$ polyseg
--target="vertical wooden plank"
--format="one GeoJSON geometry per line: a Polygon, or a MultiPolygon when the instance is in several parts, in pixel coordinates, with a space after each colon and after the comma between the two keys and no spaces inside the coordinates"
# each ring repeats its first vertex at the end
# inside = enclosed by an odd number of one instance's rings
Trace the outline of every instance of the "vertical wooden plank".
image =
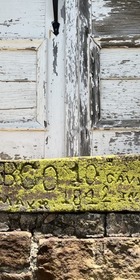
{"type": "Polygon", "coordinates": [[[49,1],[50,5],[47,5],[46,18],[46,38],[48,38],[47,43],[47,89],[46,87],[47,93],[47,123],[45,124],[46,128],[45,143],[45,158],[63,157],[65,154],[64,131],[65,130],[64,123],[65,123],[64,118],[65,118],[64,113],[64,106],[65,84],[65,70],[64,66],[65,60],[65,29],[64,25],[65,17],[64,0],[59,0],[59,13],[58,18],[60,25],[59,35],[55,36],[52,32],[52,22],[54,17],[53,10],[52,1],[49,1]]]}
{"type": "Polygon", "coordinates": [[[65,24],[66,28],[65,33],[66,31],[66,49],[65,53],[66,59],[66,102],[65,108],[66,114],[66,130],[65,134],[66,140],[66,156],[78,156],[80,152],[79,145],[79,103],[79,80],[78,82],[79,76],[79,41],[78,37],[79,29],[78,31],[79,25],[78,26],[79,15],[78,17],[79,11],[79,0],[71,1],[67,0],[65,1],[66,13],[66,20],[65,24]]]}
{"type": "Polygon", "coordinates": [[[86,156],[90,155],[90,127],[89,96],[89,45],[90,41],[91,25],[91,11],[90,13],[91,5],[91,1],[79,0],[79,23],[78,28],[79,32],[78,36],[79,42],[78,41],[79,49],[79,83],[80,105],[80,109],[79,107],[80,116],[79,120],[80,126],[80,156],[86,156]]]}
{"type": "Polygon", "coordinates": [[[67,144],[66,153],[69,156],[75,156],[90,155],[90,143],[89,120],[89,82],[88,78],[89,56],[89,45],[90,21],[90,1],[79,0],[71,1],[73,2],[67,0],[66,3],[66,140],[67,144]]]}
{"type": "Polygon", "coordinates": [[[89,84],[90,92],[90,111],[91,127],[94,127],[98,122],[100,118],[100,49],[96,42],[95,42],[93,38],[91,38],[90,43],[90,61],[89,72],[90,70],[89,76],[90,80],[89,84]]]}
{"type": "Polygon", "coordinates": [[[46,108],[47,104],[46,103],[46,95],[47,95],[46,91],[46,87],[47,69],[47,44],[46,40],[44,40],[38,49],[37,54],[37,120],[41,125],[43,128],[46,124],[46,116],[45,111],[46,113],[46,108]]]}

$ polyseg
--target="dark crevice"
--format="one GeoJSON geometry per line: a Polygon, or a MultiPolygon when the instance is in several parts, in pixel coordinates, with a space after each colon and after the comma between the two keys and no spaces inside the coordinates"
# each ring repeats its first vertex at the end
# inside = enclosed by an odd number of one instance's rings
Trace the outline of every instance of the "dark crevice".
{"type": "Polygon", "coordinates": [[[104,237],[107,237],[107,214],[105,214],[104,219],[104,237]]]}

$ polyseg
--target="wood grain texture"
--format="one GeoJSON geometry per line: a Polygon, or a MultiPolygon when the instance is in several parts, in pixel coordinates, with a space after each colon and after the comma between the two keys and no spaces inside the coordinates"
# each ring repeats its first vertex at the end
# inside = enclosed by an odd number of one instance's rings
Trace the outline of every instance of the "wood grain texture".
{"type": "Polygon", "coordinates": [[[1,101],[0,106],[0,122],[3,123],[9,122],[20,121],[35,120],[36,116],[36,83],[16,82],[0,82],[0,97],[1,101]]]}
{"type": "Polygon", "coordinates": [[[91,37],[90,46],[90,50],[89,75],[89,82],[90,100],[90,109],[91,127],[92,127],[97,124],[100,118],[100,90],[99,86],[100,80],[100,49],[93,39],[91,37]]]}
{"type": "Polygon", "coordinates": [[[95,36],[99,36],[104,37],[102,36],[116,37],[116,41],[118,36],[127,36],[138,34],[139,36],[140,32],[140,1],[138,0],[128,0],[130,1],[124,0],[119,1],[117,0],[92,0],[92,24],[93,32],[95,36]]]}
{"type": "Polygon", "coordinates": [[[46,108],[47,104],[46,99],[47,101],[46,83],[46,79],[47,65],[47,44],[46,40],[44,40],[38,49],[37,54],[37,75],[36,79],[37,85],[37,94],[36,98],[37,106],[37,113],[36,111],[37,120],[42,126],[43,128],[45,121],[47,124],[46,113],[46,108]]]}
{"type": "Polygon", "coordinates": [[[100,83],[100,87],[101,119],[104,120],[128,120],[126,121],[133,120],[139,120],[140,116],[140,80],[101,80],[100,83]]]}
{"type": "Polygon", "coordinates": [[[78,37],[79,39],[78,25],[79,13],[78,0],[74,0],[73,2],[68,0],[66,0],[66,54],[65,52],[66,58],[66,152],[67,156],[78,156],[80,152],[79,141],[80,140],[79,135],[79,85],[78,80],[79,76],[79,42],[78,37]]]}
{"type": "MultiPolygon", "coordinates": [[[[16,109],[10,108],[2,112],[5,109],[1,109],[0,137],[2,135],[1,140],[1,158],[7,155],[12,158],[21,157],[34,158],[51,157],[64,156],[65,149],[64,136],[64,113],[65,73],[64,65],[65,57],[65,30],[64,26],[65,14],[64,0],[59,0],[59,11],[60,33],[56,38],[52,32],[53,10],[52,1],[40,0],[23,1],[19,0],[5,0],[1,1],[0,22],[0,50],[7,52],[23,52],[35,53],[36,60],[23,71],[23,76],[28,77],[29,90],[28,91],[29,96],[26,100],[19,96],[24,94],[20,90],[16,93],[16,84],[15,79],[15,91],[13,99],[13,104],[10,100],[10,92],[9,95],[8,104],[12,104],[17,107],[16,109]],[[30,84],[29,80],[36,82],[34,93],[30,91],[30,84]],[[19,101],[14,102],[15,93],[19,101]],[[20,102],[27,107],[20,108],[20,102]],[[36,104],[32,108],[32,100],[36,104]],[[33,93],[35,98],[31,100],[33,93]],[[11,143],[9,136],[11,133],[11,143]],[[27,99],[27,104],[24,103],[27,99]],[[5,119],[2,115],[5,114],[5,119]]],[[[19,69],[18,77],[18,81],[22,76],[19,69]]],[[[27,60],[30,62],[28,58],[22,61],[26,64],[27,60]]],[[[20,69],[20,58],[18,66],[20,69]]],[[[14,63],[12,65],[14,69],[14,63]]]]}
{"type": "Polygon", "coordinates": [[[23,131],[17,130],[19,131],[13,131],[9,129],[9,131],[0,131],[0,144],[1,142],[0,149],[0,158],[5,160],[12,159],[17,159],[15,160],[21,159],[44,158],[44,132],[40,131],[35,132],[33,131],[23,131]]]}
{"type": "Polygon", "coordinates": [[[60,25],[59,35],[55,36],[51,31],[49,36],[49,30],[53,30],[51,24],[53,16],[52,1],[47,2],[46,23],[46,37],[48,37],[47,42],[47,78],[46,91],[47,95],[45,104],[46,108],[45,114],[47,119],[46,128],[46,133],[44,139],[45,139],[44,146],[45,153],[44,158],[54,157],[53,158],[64,156],[66,151],[65,132],[65,125],[66,117],[65,119],[66,93],[66,85],[65,81],[66,77],[66,44],[66,35],[68,31],[65,22],[66,18],[65,12],[65,8],[67,4],[65,0],[59,0],[59,7],[58,14],[60,25]]]}
{"type": "Polygon", "coordinates": [[[37,51],[37,50],[42,43],[44,39],[45,38],[40,39],[36,38],[36,39],[27,38],[29,39],[22,38],[24,39],[16,38],[16,40],[13,36],[13,38],[4,38],[0,40],[0,50],[12,51],[19,50],[24,50],[37,51]]]}
{"type": "Polygon", "coordinates": [[[89,57],[89,45],[90,21],[90,5],[89,1],[79,0],[71,1],[67,0],[66,3],[66,146],[66,156],[90,155],[90,139],[89,124],[90,120],[89,103],[88,75],[89,57]]]}
{"type": "Polygon", "coordinates": [[[139,92],[140,84],[140,73],[139,69],[140,59],[140,48],[110,48],[108,49],[101,49],[100,56],[100,94],[101,114],[101,118],[104,122],[104,120],[119,120],[123,121],[124,120],[139,120],[140,114],[140,96],[139,92]]]}
{"type": "Polygon", "coordinates": [[[46,3],[48,3],[44,0],[29,0],[31,1],[25,0],[24,1],[18,0],[12,0],[12,2],[9,0],[4,0],[6,1],[1,1],[0,18],[0,31],[1,29],[0,36],[2,38],[40,38],[44,37],[45,31],[45,23],[46,3]]]}
{"type": "Polygon", "coordinates": [[[31,128],[28,126],[28,122],[33,121],[34,121],[34,125],[35,127],[36,117],[36,108],[28,108],[24,109],[14,109],[4,110],[0,110],[0,126],[2,130],[4,128],[8,130],[11,128],[12,131],[13,127],[13,123],[16,131],[17,128],[17,130],[20,129],[20,125],[22,128],[22,122],[25,123],[26,121],[26,129],[31,128]]]}
{"type": "Polygon", "coordinates": [[[95,66],[91,68],[93,77],[95,77],[95,73],[94,69],[99,65],[100,66],[98,77],[93,79],[92,90],[93,93],[97,86],[98,97],[95,101],[94,107],[91,107],[94,116],[95,108],[99,108],[100,113],[95,121],[91,113],[92,121],[92,135],[91,154],[94,155],[130,153],[140,153],[140,134],[139,130],[140,122],[140,96],[139,92],[140,84],[140,73],[139,69],[140,59],[140,1],[136,0],[132,0],[128,1],[124,0],[119,1],[115,0],[92,0],[92,32],[94,44],[99,51],[100,60],[96,60],[96,55],[92,50],[91,67],[93,63],[95,66]]]}
{"type": "Polygon", "coordinates": [[[140,66],[139,68],[140,62],[140,48],[127,48],[123,47],[125,48],[115,48],[101,49],[100,54],[100,66],[101,64],[100,73],[100,78],[103,79],[140,79],[140,66]]]}
{"type": "Polygon", "coordinates": [[[129,130],[121,129],[121,131],[116,129],[117,130],[113,130],[109,129],[111,130],[94,130],[92,133],[91,155],[98,155],[125,154],[139,154],[140,152],[140,132],[138,131],[129,130]]]}
{"type": "MultiPolygon", "coordinates": [[[[46,54],[46,40],[34,40],[29,42],[29,40],[15,40],[14,44],[13,41],[9,40],[3,40],[3,45],[1,42],[0,47],[1,49],[0,54],[0,64],[1,68],[0,75],[1,82],[0,83],[1,88],[0,93],[1,100],[0,111],[1,109],[0,116],[2,125],[2,129],[4,129],[4,123],[6,128],[6,120],[8,129],[11,122],[11,127],[13,130],[13,122],[16,122],[15,126],[17,129],[17,123],[19,120],[19,127],[22,127],[22,123],[28,122],[27,127],[30,122],[34,120],[34,127],[38,129],[38,122],[44,129],[44,122],[46,122],[45,109],[46,111],[46,72],[47,68],[46,63],[47,59],[46,54]],[[17,42],[18,50],[17,49],[15,42],[17,42]]],[[[33,127],[33,122],[31,126],[33,127]]]]}
{"type": "Polygon", "coordinates": [[[36,83],[34,82],[27,83],[25,82],[0,82],[0,100],[1,98],[0,106],[0,110],[17,109],[27,108],[31,108],[36,107],[36,83]]]}
{"type": "Polygon", "coordinates": [[[26,50],[17,51],[16,49],[12,51],[7,50],[7,51],[0,50],[0,81],[22,81],[20,80],[29,81],[36,81],[36,52],[31,50],[29,51],[24,51],[26,50]]]}
{"type": "Polygon", "coordinates": [[[91,5],[89,1],[81,0],[79,2],[79,17],[78,24],[79,22],[78,28],[79,32],[78,36],[79,40],[78,44],[79,46],[79,75],[78,73],[79,79],[79,107],[80,105],[79,114],[79,135],[80,143],[79,141],[80,151],[80,156],[89,156],[90,154],[90,127],[89,96],[89,51],[90,39],[89,35],[91,31],[90,18],[91,5]]]}

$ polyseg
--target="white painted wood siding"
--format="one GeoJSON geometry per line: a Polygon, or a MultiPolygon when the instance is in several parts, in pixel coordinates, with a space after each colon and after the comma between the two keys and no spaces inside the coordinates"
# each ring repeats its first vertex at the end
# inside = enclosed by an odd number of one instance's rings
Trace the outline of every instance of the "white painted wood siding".
{"type": "Polygon", "coordinates": [[[0,101],[1,99],[0,106],[0,110],[20,109],[36,107],[36,83],[28,82],[30,83],[22,82],[0,82],[0,101]]]}
{"type": "Polygon", "coordinates": [[[140,3],[136,0],[125,1],[103,0],[92,0],[92,31],[91,48],[92,50],[90,54],[91,60],[90,68],[91,70],[90,78],[91,96],[91,128],[91,154],[94,155],[112,154],[133,153],[140,153],[140,66],[140,46],[139,42],[140,36],[140,32],[139,28],[140,22],[140,3]]]}
{"type": "Polygon", "coordinates": [[[123,129],[119,130],[115,129],[117,130],[109,129],[111,130],[96,130],[92,133],[91,140],[91,154],[94,155],[102,155],[109,154],[107,155],[114,154],[136,154],[140,152],[140,143],[139,130],[132,130],[134,129],[129,130],[123,129]]]}
{"type": "Polygon", "coordinates": [[[0,96],[1,100],[0,107],[0,122],[2,125],[1,127],[6,129],[6,128],[14,127],[14,122],[16,122],[15,128],[23,127],[24,122],[24,127],[29,128],[39,126],[43,129],[45,120],[46,100],[45,84],[46,82],[46,40],[38,40],[33,41],[19,40],[17,41],[18,47],[9,40],[3,40],[0,46],[0,96]],[[33,42],[33,45],[30,43],[33,42]]]}
{"type": "Polygon", "coordinates": [[[16,50],[0,50],[0,81],[21,81],[21,80],[25,82],[28,81],[36,81],[36,52],[31,50],[29,51],[21,50],[19,51],[15,49],[16,50]]]}
{"type": "Polygon", "coordinates": [[[0,37],[3,38],[43,38],[45,34],[45,19],[47,15],[47,11],[49,3],[46,3],[49,1],[43,0],[15,0],[9,1],[11,0],[1,0],[0,24],[0,37]]]}
{"type": "Polygon", "coordinates": [[[52,1],[40,0],[11,0],[2,0],[0,12],[0,97],[1,101],[0,108],[0,140],[1,144],[0,151],[0,159],[40,158],[63,156],[65,151],[64,140],[64,97],[65,85],[64,81],[65,77],[64,68],[64,45],[65,41],[64,32],[64,0],[59,0],[59,11],[60,33],[56,39],[52,31],[52,22],[54,18],[53,11],[52,1]]]}
{"type": "Polygon", "coordinates": [[[115,47],[117,48],[107,48],[109,49],[102,48],[100,54],[100,67],[101,65],[100,74],[100,78],[103,79],[120,79],[118,78],[125,79],[140,79],[140,48],[129,48],[125,47],[123,48],[119,48],[115,47]]]}
{"type": "Polygon", "coordinates": [[[140,114],[140,66],[139,68],[140,62],[140,48],[110,48],[108,49],[101,49],[100,56],[100,91],[101,113],[101,119],[104,120],[139,120],[140,114]]]}
{"type": "Polygon", "coordinates": [[[43,142],[44,136],[44,132],[42,131],[32,131],[34,130],[29,131],[25,130],[24,131],[20,130],[20,132],[15,131],[10,129],[8,132],[8,130],[0,131],[0,144],[1,142],[0,151],[0,158],[4,160],[17,159],[15,160],[22,159],[43,158],[44,156],[44,140],[43,142]]]}
{"type": "Polygon", "coordinates": [[[123,80],[119,79],[117,80],[101,80],[100,85],[101,110],[101,116],[102,120],[133,120],[139,120],[140,114],[140,80],[123,80]]]}
{"type": "Polygon", "coordinates": [[[139,67],[140,57],[140,3],[136,0],[125,1],[103,0],[93,0],[89,1],[81,0],[68,1],[59,0],[59,11],[60,33],[56,38],[52,32],[53,11],[52,1],[42,0],[2,0],[0,14],[0,83],[1,87],[0,94],[1,101],[0,114],[0,159],[6,159],[35,158],[73,156],[99,155],[108,154],[135,153],[140,152],[139,108],[139,91],[140,71],[139,67]]]}

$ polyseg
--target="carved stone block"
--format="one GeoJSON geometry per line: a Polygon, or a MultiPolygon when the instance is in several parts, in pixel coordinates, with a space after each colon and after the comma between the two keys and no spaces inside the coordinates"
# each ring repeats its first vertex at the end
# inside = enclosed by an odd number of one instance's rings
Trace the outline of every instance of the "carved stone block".
{"type": "Polygon", "coordinates": [[[67,211],[65,212],[76,211],[119,211],[123,210],[138,211],[140,210],[140,155],[136,156],[118,156],[98,157],[76,158],[71,158],[51,160],[26,161],[0,162],[0,210],[16,212],[20,211],[25,212],[34,212],[39,211],[56,212],[67,211]]]}

